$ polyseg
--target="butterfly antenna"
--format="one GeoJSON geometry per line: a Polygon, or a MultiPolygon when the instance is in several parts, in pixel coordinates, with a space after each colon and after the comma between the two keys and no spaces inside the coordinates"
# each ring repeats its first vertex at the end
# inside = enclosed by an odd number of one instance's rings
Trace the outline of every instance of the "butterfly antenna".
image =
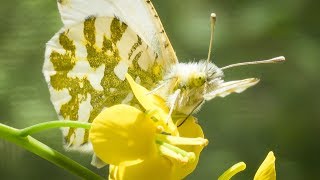
{"type": "Polygon", "coordinates": [[[214,34],[215,25],[216,19],[216,15],[215,13],[211,13],[210,17],[211,23],[211,34],[210,41],[209,45],[208,56],[206,64],[206,73],[207,71],[207,67],[210,61],[211,52],[213,44],[214,34]]]}
{"type": "Polygon", "coordinates": [[[276,57],[271,59],[264,60],[252,61],[239,63],[228,65],[224,67],[220,68],[222,70],[234,67],[246,65],[262,64],[266,64],[277,63],[285,61],[285,57],[283,56],[278,56],[280,57],[276,57]]]}

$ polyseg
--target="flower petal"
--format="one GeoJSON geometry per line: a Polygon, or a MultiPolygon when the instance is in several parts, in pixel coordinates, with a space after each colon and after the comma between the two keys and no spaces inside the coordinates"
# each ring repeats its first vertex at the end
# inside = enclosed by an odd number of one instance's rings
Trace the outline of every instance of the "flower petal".
{"type": "Polygon", "coordinates": [[[113,179],[122,180],[138,180],[142,179],[163,180],[174,180],[173,176],[174,174],[172,166],[171,161],[161,156],[154,156],[153,158],[147,159],[140,163],[134,165],[128,166],[118,165],[120,166],[113,166],[109,171],[109,177],[112,177],[113,179]]]}
{"type": "Polygon", "coordinates": [[[143,112],[131,106],[122,104],[113,106],[102,111],[93,121],[89,134],[89,138],[93,146],[94,152],[100,159],[109,164],[117,165],[121,163],[135,164],[140,162],[149,157],[154,155],[157,151],[155,141],[156,128],[152,120],[147,117],[143,112]]]}
{"type": "Polygon", "coordinates": [[[165,102],[161,97],[154,94],[149,94],[151,93],[147,89],[135,82],[129,74],[126,74],[126,78],[130,85],[133,92],[135,96],[146,111],[153,111],[152,113],[154,117],[158,120],[157,124],[163,127],[167,134],[168,133],[169,133],[173,135],[178,135],[178,132],[176,127],[172,121],[171,117],[168,117],[168,116],[169,110],[165,102]],[[168,118],[169,118],[168,123],[167,120],[168,118]]]}
{"type": "Polygon", "coordinates": [[[137,84],[129,74],[126,74],[126,78],[130,85],[133,92],[135,96],[143,107],[147,110],[161,108],[163,111],[168,112],[169,112],[168,108],[166,105],[165,101],[160,97],[154,94],[150,94],[150,91],[149,91],[141,85],[137,84]]]}
{"type": "Polygon", "coordinates": [[[276,159],[273,152],[271,151],[270,151],[265,159],[262,164],[261,164],[254,177],[254,180],[276,180],[275,160],[276,159]]]}
{"type": "MultiPolygon", "coordinates": [[[[204,146],[196,145],[192,145],[194,146],[187,145],[189,146],[177,146],[184,150],[188,152],[194,152],[195,154],[196,159],[185,164],[175,164],[176,172],[176,179],[181,179],[185,178],[188,174],[192,173],[196,167],[198,163],[200,154],[204,146]]],[[[185,137],[194,138],[199,137],[203,138],[204,136],[202,129],[200,125],[196,123],[196,119],[192,116],[190,116],[183,124],[178,127],[178,132],[179,130],[180,137],[185,137]]]]}

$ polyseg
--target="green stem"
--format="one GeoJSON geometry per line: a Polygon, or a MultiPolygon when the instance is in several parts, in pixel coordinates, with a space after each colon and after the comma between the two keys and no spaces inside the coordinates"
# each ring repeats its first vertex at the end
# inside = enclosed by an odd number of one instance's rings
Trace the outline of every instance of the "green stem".
{"type": "Polygon", "coordinates": [[[83,178],[84,179],[104,179],[104,178],[96,174],[90,170],[84,167],[78,163],[58,152],[37,140],[29,136],[24,137],[20,136],[21,131],[17,129],[11,127],[0,123],[0,138],[2,138],[16,144],[29,151],[51,162],[60,167],[69,171],[78,176],[83,178]]]}
{"type": "Polygon", "coordinates": [[[90,123],[82,122],[67,120],[65,120],[61,121],[53,121],[41,123],[25,128],[20,130],[19,136],[26,136],[35,133],[45,130],[53,128],[64,127],[70,127],[79,128],[90,129],[91,124],[90,123]]]}

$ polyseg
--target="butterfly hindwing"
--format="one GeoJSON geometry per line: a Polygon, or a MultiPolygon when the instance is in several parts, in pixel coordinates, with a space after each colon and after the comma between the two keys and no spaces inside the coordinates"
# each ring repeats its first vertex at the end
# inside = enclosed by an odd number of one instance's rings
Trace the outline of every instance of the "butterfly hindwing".
{"type": "MultiPolygon", "coordinates": [[[[62,29],[47,43],[43,71],[50,90],[51,99],[60,119],[74,120],[87,122],[91,122],[100,112],[103,109],[119,103],[135,104],[137,103],[134,98],[129,85],[125,80],[125,74],[128,73],[135,78],[136,81],[148,88],[153,88],[161,78],[164,66],[163,61],[129,26],[116,17],[101,17],[89,16],[81,22],[76,23],[62,29]]],[[[67,147],[77,149],[82,146],[88,144],[88,131],[80,128],[64,128],[63,133],[67,147]]]]}

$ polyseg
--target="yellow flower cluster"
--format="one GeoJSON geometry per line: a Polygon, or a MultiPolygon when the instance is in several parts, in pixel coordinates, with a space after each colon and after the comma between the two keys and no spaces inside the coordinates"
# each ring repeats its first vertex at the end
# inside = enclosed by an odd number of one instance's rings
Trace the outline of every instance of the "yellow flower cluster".
{"type": "Polygon", "coordinates": [[[204,146],[208,145],[208,140],[205,139],[201,128],[196,122],[195,118],[191,116],[179,127],[174,124],[171,118],[168,114],[169,111],[163,99],[156,95],[150,94],[148,90],[138,84],[128,75],[126,77],[135,96],[144,110],[143,111],[131,106],[122,104],[113,106],[102,111],[95,119],[92,124],[89,135],[90,142],[92,143],[96,156],[106,163],[110,164],[109,173],[109,179],[123,180],[128,179],[130,180],[151,178],[155,180],[176,180],[183,179],[195,169],[201,152],[204,146]]]}

